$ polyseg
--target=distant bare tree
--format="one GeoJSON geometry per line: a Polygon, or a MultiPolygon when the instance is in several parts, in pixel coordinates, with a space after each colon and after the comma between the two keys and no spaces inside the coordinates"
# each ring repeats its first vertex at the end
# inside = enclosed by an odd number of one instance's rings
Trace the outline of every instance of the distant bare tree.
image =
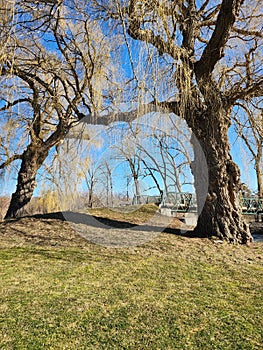
{"type": "Polygon", "coordinates": [[[160,119],[157,115],[156,118],[152,117],[152,125],[147,125],[147,123],[134,122],[130,124],[126,137],[128,141],[129,147],[140,161],[142,163],[140,167],[140,178],[151,177],[156,187],[160,193],[167,193],[175,190],[182,193],[182,185],[191,184],[189,179],[190,171],[190,166],[193,156],[193,152],[190,141],[191,133],[184,129],[185,123],[178,118],[174,118],[167,116],[165,123],[162,121],[163,126],[158,126],[160,119]]]}
{"type": "Polygon", "coordinates": [[[233,115],[234,125],[237,133],[242,140],[245,144],[251,156],[254,163],[254,167],[256,172],[257,182],[257,189],[259,197],[263,197],[263,110],[262,101],[256,101],[252,101],[244,103],[239,103],[237,111],[233,115]]]}
{"type": "Polygon", "coordinates": [[[129,136],[125,138],[124,138],[122,142],[114,147],[117,152],[115,157],[116,157],[121,161],[125,160],[123,161],[127,162],[130,174],[131,179],[132,178],[134,185],[134,194],[136,199],[136,203],[140,205],[140,193],[141,195],[140,187],[140,183],[139,179],[141,176],[141,159],[140,152],[131,138],[129,136]]]}

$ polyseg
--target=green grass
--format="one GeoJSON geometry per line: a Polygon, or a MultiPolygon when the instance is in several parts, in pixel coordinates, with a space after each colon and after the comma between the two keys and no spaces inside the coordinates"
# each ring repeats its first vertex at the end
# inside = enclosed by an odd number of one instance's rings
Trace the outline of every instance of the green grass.
{"type": "Polygon", "coordinates": [[[256,243],[249,246],[234,246],[225,244],[216,244],[209,240],[193,239],[165,234],[159,235],[157,239],[140,247],[122,248],[114,249],[91,244],[74,234],[68,225],[57,220],[22,219],[18,221],[0,225],[1,296],[0,317],[0,349],[57,349],[194,349],[239,350],[262,349],[263,322],[262,317],[262,289],[263,267],[262,243],[256,243]]]}

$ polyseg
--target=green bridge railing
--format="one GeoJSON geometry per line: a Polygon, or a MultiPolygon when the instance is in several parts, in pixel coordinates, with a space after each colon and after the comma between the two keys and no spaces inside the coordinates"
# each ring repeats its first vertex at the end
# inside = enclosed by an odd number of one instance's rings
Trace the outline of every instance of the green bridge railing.
{"type": "Polygon", "coordinates": [[[243,214],[258,214],[263,213],[263,198],[253,197],[241,197],[240,200],[241,205],[243,214]]]}
{"type": "Polygon", "coordinates": [[[172,211],[180,212],[184,213],[190,211],[196,211],[197,205],[196,207],[196,202],[195,197],[192,193],[186,192],[179,193],[175,192],[170,192],[165,196],[164,197],[162,202],[162,206],[171,208],[172,211]]]}
{"type": "MultiPolygon", "coordinates": [[[[161,204],[162,207],[168,207],[177,212],[181,212],[196,211],[197,206],[196,201],[195,195],[191,193],[187,192],[169,192],[162,197],[160,196],[149,196],[143,195],[134,197],[133,204],[137,204],[152,203],[161,204]]],[[[256,216],[263,213],[263,198],[259,198],[254,196],[248,197],[240,196],[240,202],[242,209],[243,214],[247,215],[252,214],[256,216]]]]}

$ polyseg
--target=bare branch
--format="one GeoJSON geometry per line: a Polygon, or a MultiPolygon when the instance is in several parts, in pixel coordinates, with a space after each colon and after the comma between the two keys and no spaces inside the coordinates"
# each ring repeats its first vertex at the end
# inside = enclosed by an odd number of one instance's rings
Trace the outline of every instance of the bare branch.
{"type": "Polygon", "coordinates": [[[101,125],[108,125],[115,122],[125,122],[129,123],[143,115],[153,112],[172,113],[178,115],[180,112],[180,103],[176,101],[164,102],[153,101],[147,104],[140,104],[137,108],[130,111],[122,112],[112,112],[106,115],[98,115],[90,114],[86,115],[79,113],[80,120],[88,124],[101,125]]]}
{"type": "Polygon", "coordinates": [[[231,104],[235,104],[235,101],[240,100],[246,100],[250,99],[254,97],[259,97],[263,96],[263,79],[258,80],[260,81],[253,82],[245,88],[241,89],[239,84],[236,88],[234,87],[229,93],[229,95],[228,100],[229,100],[231,104]]]}
{"type": "Polygon", "coordinates": [[[4,169],[6,167],[16,160],[21,159],[22,159],[22,155],[13,155],[13,156],[9,158],[4,162],[1,164],[0,165],[0,169],[4,169]]]}
{"type": "Polygon", "coordinates": [[[0,108],[0,112],[7,110],[11,107],[13,107],[18,104],[20,103],[29,102],[30,104],[31,100],[28,98],[20,98],[22,99],[18,99],[12,102],[7,101],[6,105],[0,108]]]}
{"type": "Polygon", "coordinates": [[[252,36],[253,38],[257,37],[259,38],[263,38],[263,33],[259,31],[249,30],[239,28],[235,27],[232,28],[233,32],[246,36],[252,36]]]}
{"type": "Polygon", "coordinates": [[[223,56],[224,47],[231,32],[232,27],[234,23],[240,7],[243,0],[222,0],[220,11],[218,15],[215,28],[209,42],[205,48],[201,57],[199,61],[196,62],[195,67],[195,71],[196,75],[199,80],[207,77],[211,74],[216,64],[223,56]]]}

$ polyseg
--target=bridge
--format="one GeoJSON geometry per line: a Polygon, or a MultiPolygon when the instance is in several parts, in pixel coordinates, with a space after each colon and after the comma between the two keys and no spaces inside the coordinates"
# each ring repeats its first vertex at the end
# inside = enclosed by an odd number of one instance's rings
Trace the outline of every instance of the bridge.
{"type": "MultiPolygon", "coordinates": [[[[170,210],[172,214],[177,212],[178,213],[197,212],[197,205],[196,198],[195,194],[188,192],[169,192],[165,195],[161,196],[153,196],[145,195],[135,196],[133,200],[133,204],[143,204],[154,203],[160,205],[161,208],[166,208],[170,210]]],[[[245,197],[241,195],[240,198],[240,202],[242,209],[242,213],[245,215],[254,215],[256,220],[260,220],[259,219],[260,214],[263,214],[263,199],[256,196],[245,197]]]]}
{"type": "MultiPolygon", "coordinates": [[[[176,213],[197,213],[197,205],[196,198],[195,194],[187,192],[169,192],[165,195],[161,196],[140,196],[136,198],[136,204],[154,203],[160,205],[160,212],[165,215],[172,216],[176,216],[176,213]]],[[[254,215],[255,221],[259,221],[261,215],[261,221],[263,221],[263,199],[256,196],[246,197],[240,195],[240,202],[242,209],[242,213],[245,215],[254,215]]]]}
{"type": "Polygon", "coordinates": [[[168,207],[173,210],[177,212],[181,212],[196,211],[197,206],[196,205],[195,197],[192,193],[184,192],[181,193],[177,192],[169,192],[165,195],[161,196],[156,196],[144,195],[134,196],[132,203],[133,205],[138,204],[145,204],[154,203],[160,205],[160,207],[168,207]]]}
{"type": "MultiPolygon", "coordinates": [[[[241,196],[240,198],[241,208],[242,206],[242,211],[244,215],[254,215],[256,221],[259,221],[260,214],[262,214],[263,212],[263,198],[255,197],[257,196],[245,197],[241,196]]],[[[263,222],[263,215],[261,215],[261,219],[263,222]]]]}
{"type": "Polygon", "coordinates": [[[164,195],[161,203],[161,207],[163,207],[170,208],[172,211],[179,212],[183,213],[191,211],[192,212],[197,212],[197,205],[195,195],[191,193],[187,192],[169,192],[165,195],[164,195]]]}

